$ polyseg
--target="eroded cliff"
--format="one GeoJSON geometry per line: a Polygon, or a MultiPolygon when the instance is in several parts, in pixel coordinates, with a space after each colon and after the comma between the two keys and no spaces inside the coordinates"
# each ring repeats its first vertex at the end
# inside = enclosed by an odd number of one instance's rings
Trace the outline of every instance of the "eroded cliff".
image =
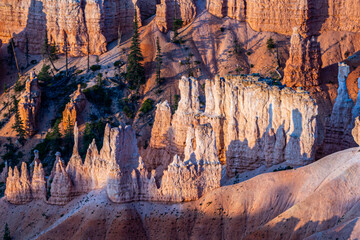
{"type": "Polygon", "coordinates": [[[177,110],[172,116],[168,102],[158,104],[149,147],[144,152],[145,163],[155,169],[161,165],[166,166],[167,162],[157,160],[163,156],[178,154],[184,154],[186,143],[186,132],[189,125],[210,123],[215,132],[218,155],[222,163],[227,165],[227,172],[230,177],[242,172],[255,169],[263,165],[271,166],[283,162],[293,166],[297,166],[309,163],[315,159],[315,152],[317,145],[317,122],[318,108],[315,102],[307,92],[301,90],[295,91],[290,89],[272,85],[266,82],[268,80],[255,76],[240,76],[223,78],[218,76],[213,80],[207,80],[205,84],[205,92],[206,102],[205,111],[200,111],[199,84],[196,79],[183,77],[179,82],[180,95],[181,99],[177,110]]]}

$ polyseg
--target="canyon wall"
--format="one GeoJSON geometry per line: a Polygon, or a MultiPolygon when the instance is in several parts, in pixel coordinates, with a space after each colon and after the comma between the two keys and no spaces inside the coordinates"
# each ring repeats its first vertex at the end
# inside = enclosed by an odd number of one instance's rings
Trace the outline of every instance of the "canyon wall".
{"type": "Polygon", "coordinates": [[[360,8],[359,0],[342,0],[338,1],[332,0],[299,0],[293,1],[287,0],[283,1],[261,0],[231,0],[227,1],[219,0],[207,0],[207,8],[209,12],[216,16],[221,17],[227,16],[231,18],[243,21],[247,21],[252,28],[257,31],[265,31],[274,32],[287,35],[291,35],[293,27],[298,27],[302,35],[312,35],[317,34],[320,30],[327,31],[339,31],[360,32],[359,24],[360,8]]]}
{"type": "Polygon", "coordinates": [[[66,38],[68,43],[68,49],[71,55],[76,56],[87,54],[88,45],[91,53],[92,54],[100,54],[106,51],[106,43],[118,39],[118,34],[119,28],[122,33],[129,33],[132,29],[133,19],[135,14],[135,10],[140,14],[139,8],[136,6],[136,2],[132,0],[110,0],[100,1],[96,0],[80,1],[76,1],[66,0],[62,1],[50,0],[27,0],[23,1],[2,1],[0,4],[0,19],[3,23],[0,27],[0,39],[6,43],[13,37],[17,45],[24,51],[28,43],[30,53],[40,54],[46,31],[50,42],[55,42],[58,47],[60,52],[64,52],[66,38]]]}
{"type": "MultiPolygon", "coordinates": [[[[140,20],[144,20],[156,13],[156,22],[160,30],[164,32],[173,29],[173,20],[176,15],[186,25],[193,21],[197,13],[195,0],[179,0],[175,1],[165,0],[158,1],[112,0],[97,1],[99,0],[76,1],[66,0],[62,1],[48,0],[5,0],[0,3],[0,38],[5,44],[13,37],[17,45],[23,50],[28,43],[30,53],[40,53],[46,30],[50,40],[54,41],[59,48],[60,52],[64,51],[65,37],[68,41],[68,48],[73,56],[85,55],[89,46],[91,54],[100,54],[106,51],[107,43],[118,38],[119,31],[123,34],[131,32],[133,19],[136,11],[140,20]]],[[[322,31],[339,31],[360,32],[360,8],[359,0],[341,1],[330,0],[282,1],[258,0],[207,0],[205,4],[208,11],[217,17],[227,17],[248,22],[251,28],[257,31],[268,31],[287,35],[291,35],[293,28],[298,27],[300,33],[303,37],[315,35],[322,31]]]]}
{"type": "Polygon", "coordinates": [[[149,172],[145,167],[139,154],[135,132],[130,126],[123,126],[112,128],[108,124],[105,129],[103,147],[98,151],[94,140],[90,145],[87,152],[85,162],[81,158],[78,151],[78,129],[76,123],[74,129],[74,144],[73,153],[67,166],[57,153],[53,170],[46,182],[43,169],[37,153],[31,167],[31,179],[25,161],[21,165],[21,174],[17,167],[10,168],[6,182],[5,197],[12,204],[23,204],[39,198],[50,204],[63,205],[67,203],[74,197],[92,190],[105,188],[109,199],[117,203],[136,201],[154,201],[177,202],[197,200],[206,193],[220,187],[221,167],[217,154],[214,131],[210,125],[189,126],[187,133],[187,141],[185,158],[181,158],[177,155],[170,159],[171,163],[163,173],[159,188],[155,181],[155,172],[149,172]]]}
{"type": "Polygon", "coordinates": [[[283,162],[293,166],[304,165],[315,160],[315,153],[317,146],[317,122],[318,108],[315,102],[307,92],[300,90],[296,91],[268,84],[266,80],[256,76],[250,75],[246,76],[229,76],[222,78],[218,76],[213,80],[207,80],[205,84],[205,92],[206,102],[205,111],[200,111],[199,90],[199,84],[196,79],[183,77],[179,82],[179,86],[181,98],[176,112],[171,116],[170,107],[167,102],[158,104],[149,147],[144,153],[145,164],[154,169],[162,165],[165,169],[167,162],[158,160],[162,157],[176,154],[185,155],[186,145],[186,129],[191,125],[210,123],[215,132],[218,155],[222,163],[227,165],[227,175],[232,176],[238,173],[256,169],[262,165],[271,166],[283,162]]]}

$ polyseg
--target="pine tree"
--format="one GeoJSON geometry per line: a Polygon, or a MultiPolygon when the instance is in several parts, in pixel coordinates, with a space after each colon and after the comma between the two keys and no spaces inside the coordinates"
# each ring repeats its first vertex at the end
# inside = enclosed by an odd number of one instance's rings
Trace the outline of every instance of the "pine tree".
{"type": "Polygon", "coordinates": [[[49,44],[49,40],[47,34],[47,30],[45,30],[45,34],[43,46],[42,44],[41,49],[41,53],[43,57],[44,58],[48,58],[48,59],[50,62],[55,71],[59,71],[55,66],[53,62],[56,58],[57,48],[55,44],[55,42],[53,45],[49,44]]]}
{"type": "Polygon", "coordinates": [[[142,60],[143,62],[143,56],[141,52],[140,45],[140,40],[139,35],[137,14],[135,10],[134,24],[133,22],[133,24],[134,32],[132,38],[132,42],[130,48],[130,55],[129,53],[128,58],[127,69],[126,78],[129,84],[129,88],[132,89],[139,89],[140,85],[145,83],[145,70],[141,63],[142,60]]]}
{"type": "Polygon", "coordinates": [[[44,58],[48,57],[49,47],[49,42],[48,37],[47,30],[45,30],[45,34],[43,46],[42,44],[41,49],[41,53],[43,57],[44,58]]]}
{"type": "Polygon", "coordinates": [[[13,126],[12,127],[17,133],[18,138],[19,136],[19,141],[22,142],[25,140],[26,133],[23,124],[22,119],[21,119],[18,107],[19,100],[17,100],[15,96],[12,96],[13,100],[13,110],[15,114],[15,122],[13,126]]]}
{"type": "Polygon", "coordinates": [[[7,223],[6,222],[5,226],[3,240],[11,240],[10,231],[7,223]]]}
{"type": "Polygon", "coordinates": [[[87,34],[87,70],[89,73],[90,69],[90,41],[89,34],[87,34]]]}
{"type": "Polygon", "coordinates": [[[157,47],[156,64],[156,80],[159,85],[162,82],[161,77],[161,66],[163,62],[162,56],[161,49],[159,42],[159,38],[157,37],[156,43],[157,47]]]}
{"type": "Polygon", "coordinates": [[[119,23],[118,30],[118,47],[122,46],[121,45],[121,43],[122,33],[120,24],[119,23]]]}
{"type": "Polygon", "coordinates": [[[29,42],[27,34],[26,36],[25,51],[26,63],[27,68],[29,65],[29,42]]]}
{"type": "Polygon", "coordinates": [[[8,63],[9,65],[13,65],[15,63],[14,58],[14,53],[12,48],[13,44],[13,39],[12,37],[9,41],[9,43],[7,47],[8,59],[8,63]]]}
{"type": "Polygon", "coordinates": [[[67,153],[71,153],[71,150],[74,143],[73,135],[73,131],[74,125],[71,120],[70,116],[69,115],[67,120],[64,120],[67,122],[67,126],[65,130],[64,141],[65,141],[64,148],[65,146],[64,152],[67,153]]]}
{"type": "Polygon", "coordinates": [[[177,36],[179,35],[178,30],[182,27],[183,23],[182,19],[178,18],[177,15],[177,0],[173,0],[175,1],[174,7],[175,5],[175,9],[173,22],[173,30],[174,32],[173,41],[176,41],[177,36]]]}
{"type": "Polygon", "coordinates": [[[65,49],[66,65],[66,77],[68,77],[68,45],[67,36],[65,32],[64,37],[64,45],[65,49]]]}

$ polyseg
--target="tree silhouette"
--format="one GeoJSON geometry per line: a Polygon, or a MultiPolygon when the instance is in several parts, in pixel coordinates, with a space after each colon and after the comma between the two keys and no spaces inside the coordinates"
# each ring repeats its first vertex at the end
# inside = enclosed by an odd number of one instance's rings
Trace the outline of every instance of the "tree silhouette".
{"type": "Polygon", "coordinates": [[[12,96],[13,102],[13,110],[15,114],[15,122],[12,127],[16,132],[18,137],[19,137],[19,141],[22,142],[25,140],[26,133],[24,127],[22,119],[21,119],[18,107],[19,100],[17,100],[15,96],[12,96]]]}
{"type": "Polygon", "coordinates": [[[11,240],[10,231],[7,223],[6,222],[5,226],[3,239],[6,240],[11,240]]]}
{"type": "Polygon", "coordinates": [[[161,49],[159,42],[159,38],[157,37],[156,43],[157,47],[156,64],[156,80],[159,85],[162,81],[161,76],[161,66],[163,62],[162,56],[161,49]]]}
{"type": "Polygon", "coordinates": [[[139,89],[140,85],[145,83],[145,70],[142,64],[140,63],[144,60],[140,47],[140,43],[137,14],[135,10],[135,14],[133,26],[133,30],[134,32],[132,38],[132,42],[130,48],[130,52],[128,56],[128,58],[126,78],[129,84],[129,88],[132,89],[139,89]]]}

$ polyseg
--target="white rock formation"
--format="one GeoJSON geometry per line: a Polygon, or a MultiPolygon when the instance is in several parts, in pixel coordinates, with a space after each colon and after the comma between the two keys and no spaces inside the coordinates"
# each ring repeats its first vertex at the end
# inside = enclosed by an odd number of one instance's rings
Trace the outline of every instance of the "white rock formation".
{"type": "Polygon", "coordinates": [[[346,80],[350,72],[350,67],[344,63],[339,63],[338,78],[338,85],[339,83],[337,94],[331,115],[327,122],[323,153],[328,154],[336,152],[342,150],[351,146],[354,144],[351,135],[351,129],[353,128],[356,115],[358,114],[358,110],[359,106],[354,106],[354,102],[350,99],[347,88],[346,80]]]}
{"type": "MultiPolygon", "coordinates": [[[[217,153],[222,163],[226,164],[229,176],[242,172],[255,169],[265,164],[269,166],[286,161],[288,165],[297,166],[306,164],[314,160],[317,134],[317,122],[318,108],[314,100],[305,91],[295,91],[288,88],[281,88],[269,85],[259,77],[252,76],[220,78],[218,75],[214,80],[207,80],[205,84],[206,107],[205,112],[201,112],[199,106],[199,91],[196,79],[190,78],[182,78],[179,83],[181,98],[178,109],[172,117],[171,122],[167,120],[160,123],[155,121],[152,133],[156,141],[162,137],[168,140],[167,146],[150,145],[150,149],[146,151],[147,156],[161,149],[173,156],[177,154],[183,156],[186,143],[186,131],[190,125],[210,123],[214,131],[216,139],[217,153]]],[[[164,103],[159,105],[156,113],[162,116],[167,115],[166,119],[170,119],[169,109],[164,103]]],[[[156,116],[156,120],[161,118],[156,116]]]]}

